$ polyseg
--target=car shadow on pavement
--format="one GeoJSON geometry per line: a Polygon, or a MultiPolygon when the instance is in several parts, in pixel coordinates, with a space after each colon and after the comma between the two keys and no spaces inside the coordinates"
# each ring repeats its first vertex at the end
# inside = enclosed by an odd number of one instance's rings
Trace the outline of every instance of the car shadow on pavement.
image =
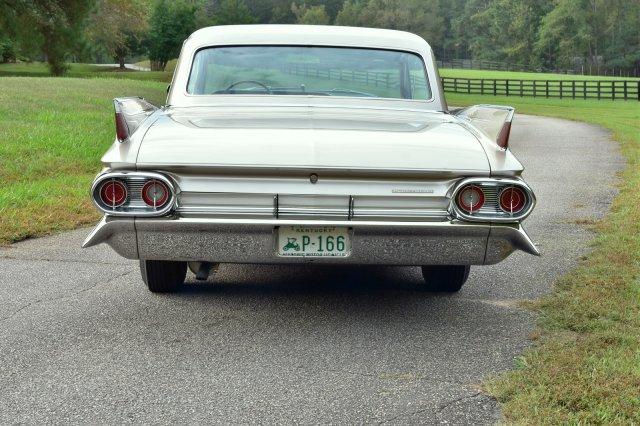
{"type": "Polygon", "coordinates": [[[386,294],[414,292],[437,295],[437,293],[428,293],[419,268],[415,267],[348,266],[292,265],[222,265],[219,271],[205,282],[197,282],[191,273],[187,278],[186,284],[181,294],[202,294],[231,295],[253,294],[274,295],[358,295],[386,294]]]}

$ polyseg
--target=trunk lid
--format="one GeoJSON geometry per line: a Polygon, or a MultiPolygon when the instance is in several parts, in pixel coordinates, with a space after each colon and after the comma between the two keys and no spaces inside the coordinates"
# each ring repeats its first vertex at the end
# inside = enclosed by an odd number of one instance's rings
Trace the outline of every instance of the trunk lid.
{"type": "Polygon", "coordinates": [[[226,170],[236,173],[252,170],[282,172],[288,170],[332,170],[339,172],[429,173],[451,176],[474,175],[489,175],[490,166],[482,146],[476,138],[447,114],[419,111],[298,106],[286,107],[244,106],[232,107],[168,108],[149,129],[145,135],[137,157],[137,164],[139,169],[183,169],[187,167],[226,170]]]}

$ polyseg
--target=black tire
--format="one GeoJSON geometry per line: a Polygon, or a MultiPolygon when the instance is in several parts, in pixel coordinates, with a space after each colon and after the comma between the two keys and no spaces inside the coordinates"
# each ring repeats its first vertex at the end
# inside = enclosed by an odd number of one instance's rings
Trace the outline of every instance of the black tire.
{"type": "Polygon", "coordinates": [[[428,291],[452,293],[459,291],[467,280],[469,275],[470,269],[469,265],[448,265],[444,266],[422,266],[422,274],[428,291]]]}
{"type": "Polygon", "coordinates": [[[150,260],[140,260],[140,269],[143,281],[151,292],[156,293],[165,293],[177,291],[183,284],[186,276],[187,266],[187,262],[162,261],[150,260]]]}

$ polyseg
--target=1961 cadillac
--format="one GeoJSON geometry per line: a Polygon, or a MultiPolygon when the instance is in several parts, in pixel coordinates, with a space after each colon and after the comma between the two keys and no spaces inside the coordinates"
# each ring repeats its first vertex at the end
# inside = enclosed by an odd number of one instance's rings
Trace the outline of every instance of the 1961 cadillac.
{"type": "Polygon", "coordinates": [[[495,264],[516,250],[539,254],[520,224],[535,207],[534,193],[520,177],[523,167],[507,147],[514,110],[509,107],[481,105],[454,111],[448,110],[430,45],[418,36],[398,31],[341,27],[264,25],[215,27],[198,30],[185,41],[168,94],[166,105],[158,108],[139,98],[115,98],[116,140],[102,159],[104,169],[96,178],[91,191],[96,206],[105,216],[84,242],[84,248],[105,242],[125,258],[139,259],[143,280],[152,292],[174,291],[183,284],[188,266],[203,281],[219,263],[295,263],[405,265],[421,266],[428,290],[450,292],[459,290],[467,279],[471,265],[495,264]]]}

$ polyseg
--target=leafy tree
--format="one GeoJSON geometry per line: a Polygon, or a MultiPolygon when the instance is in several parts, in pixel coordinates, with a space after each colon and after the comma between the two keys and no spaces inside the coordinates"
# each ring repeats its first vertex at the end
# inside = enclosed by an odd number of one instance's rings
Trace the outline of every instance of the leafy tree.
{"type": "Polygon", "coordinates": [[[370,0],[366,1],[348,0],[344,4],[336,19],[336,23],[341,25],[364,26],[402,30],[412,32],[420,35],[432,44],[438,45],[442,41],[443,20],[439,13],[438,0],[370,0]]]}
{"type": "Polygon", "coordinates": [[[171,1],[163,0],[157,0],[155,4],[150,18],[149,33],[146,43],[152,70],[164,70],[168,61],[178,56],[183,42],[195,29],[195,14],[198,7],[192,3],[189,3],[183,0],[175,0],[171,1]]]}
{"type": "Polygon", "coordinates": [[[121,69],[125,68],[125,59],[139,43],[147,30],[148,4],[143,0],[98,0],[96,7],[89,17],[88,34],[91,41],[103,47],[111,57],[117,61],[121,69]]]}
{"type": "Polygon", "coordinates": [[[359,26],[363,24],[361,16],[363,10],[366,5],[366,1],[362,0],[346,0],[344,3],[335,20],[335,25],[350,26],[359,26]]]}
{"type": "Polygon", "coordinates": [[[328,25],[330,22],[330,18],[325,9],[324,5],[308,7],[304,2],[300,7],[294,2],[291,7],[292,11],[296,17],[297,24],[316,25],[328,25]]]}
{"type": "Polygon", "coordinates": [[[0,62],[5,63],[11,62],[15,62],[17,57],[16,49],[15,44],[10,38],[6,37],[0,37],[0,62]]]}
{"type": "Polygon", "coordinates": [[[217,25],[244,24],[251,24],[255,22],[255,19],[250,10],[244,2],[243,0],[222,0],[214,18],[214,24],[217,25]]]}
{"type": "Polygon", "coordinates": [[[65,62],[66,57],[73,51],[79,47],[83,39],[83,31],[86,18],[93,5],[93,0],[19,0],[7,1],[0,1],[0,24],[13,40],[21,39],[25,41],[25,45],[37,44],[41,52],[45,55],[50,71],[54,75],[63,75],[68,67],[65,62]]]}
{"type": "Polygon", "coordinates": [[[465,14],[466,6],[469,0],[439,0],[440,15],[443,19],[443,39],[440,45],[433,45],[438,57],[443,60],[454,58],[469,58],[469,38],[466,32],[465,14]]]}
{"type": "Polygon", "coordinates": [[[546,66],[551,67],[558,65],[565,68],[572,67],[577,59],[599,71],[604,64],[626,67],[640,66],[640,38],[638,30],[640,23],[640,5],[639,1],[617,0],[557,0],[556,7],[544,17],[536,45],[538,55],[546,66]]]}
{"type": "Polygon", "coordinates": [[[473,35],[470,45],[470,50],[474,58],[495,60],[534,66],[538,62],[534,51],[539,27],[543,18],[547,12],[552,9],[552,0],[494,0],[487,3],[486,7],[476,12],[466,23],[473,35]]]}

